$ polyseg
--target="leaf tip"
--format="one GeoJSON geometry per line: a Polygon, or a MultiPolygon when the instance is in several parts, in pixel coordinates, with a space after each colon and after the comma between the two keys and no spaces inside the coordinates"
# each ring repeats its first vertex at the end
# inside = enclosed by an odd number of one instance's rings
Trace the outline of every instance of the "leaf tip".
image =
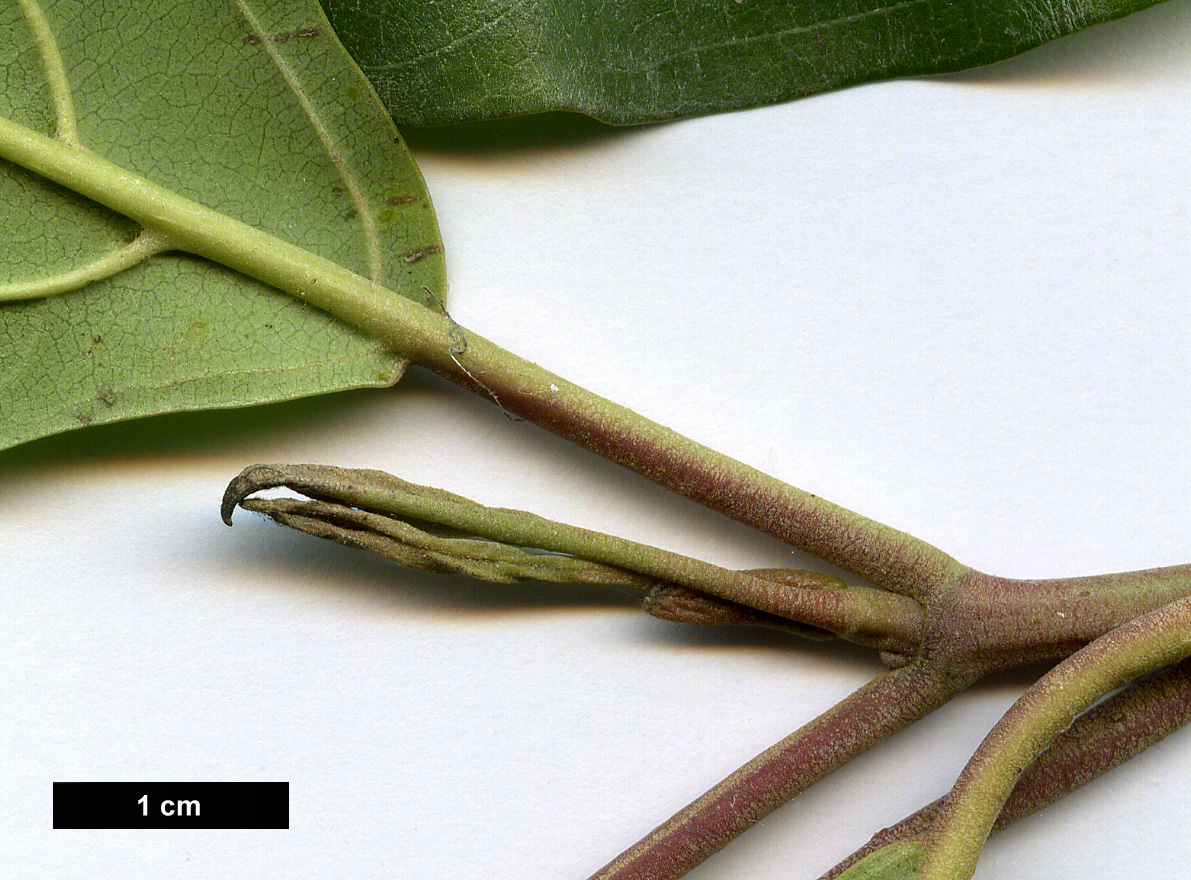
{"type": "Polygon", "coordinates": [[[276,487],[284,482],[284,475],[276,466],[257,464],[248,467],[233,479],[225,490],[220,509],[222,521],[230,528],[232,524],[232,516],[235,508],[251,494],[261,489],[276,487]]]}

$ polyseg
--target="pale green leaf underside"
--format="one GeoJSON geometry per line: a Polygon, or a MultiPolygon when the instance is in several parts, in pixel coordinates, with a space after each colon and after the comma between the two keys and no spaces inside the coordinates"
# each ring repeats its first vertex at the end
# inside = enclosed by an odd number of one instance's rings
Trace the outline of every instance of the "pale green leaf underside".
{"type": "MultiPolygon", "coordinates": [[[[77,139],[91,151],[209,207],[271,233],[419,300],[423,285],[441,296],[445,284],[440,240],[424,182],[366,81],[341,48],[313,0],[184,0],[117,7],[94,0],[47,0],[39,6],[54,36],[77,117],[77,139]]],[[[75,427],[169,411],[244,405],[346,388],[390,384],[400,376],[405,361],[339,321],[255,280],[190,254],[164,253],[142,259],[76,291],[0,304],[0,448],[75,427]]],[[[136,223],[10,164],[0,161],[0,294],[102,263],[138,237],[136,223]]],[[[48,135],[60,129],[62,113],[26,11],[32,0],[0,0],[0,114],[48,135]]]]}
{"type": "Polygon", "coordinates": [[[683,0],[354,0],[322,0],[340,38],[372,82],[398,124],[436,124],[560,109],[577,111],[617,124],[645,122],[767,104],[872,80],[954,71],[998,61],[1085,27],[1152,6],[1157,0],[985,0],[683,0]]]}

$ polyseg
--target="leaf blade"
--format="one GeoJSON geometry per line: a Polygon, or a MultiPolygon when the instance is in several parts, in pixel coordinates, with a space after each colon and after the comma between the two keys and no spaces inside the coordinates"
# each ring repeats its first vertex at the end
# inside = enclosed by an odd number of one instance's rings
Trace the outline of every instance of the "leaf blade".
{"type": "Polygon", "coordinates": [[[438,124],[553,110],[574,110],[613,124],[634,124],[762,105],[879,79],[956,71],[1002,60],[1074,31],[1154,5],[1156,0],[1048,0],[1028,4],[1006,1],[959,5],[950,0],[818,0],[811,2],[752,0],[697,0],[679,5],[657,0],[611,3],[600,0],[511,0],[496,6],[487,0],[454,0],[427,5],[402,0],[322,0],[330,21],[399,124],[438,124]]]}
{"type": "MultiPolygon", "coordinates": [[[[71,81],[84,145],[189,197],[385,283],[402,295],[419,298],[423,286],[444,290],[441,242],[422,178],[370,88],[330,33],[316,3],[252,2],[262,39],[231,1],[213,5],[192,0],[130,12],[116,28],[103,4],[57,0],[45,7],[71,81]],[[293,78],[311,90],[305,103],[294,96],[293,78]],[[101,71],[87,59],[106,59],[101,71]]],[[[178,410],[239,406],[349,388],[392,384],[406,366],[402,356],[285,294],[194,255],[159,255],[81,289],[46,299],[0,305],[0,447],[85,425],[178,410]]],[[[0,201],[24,231],[0,253],[0,282],[19,282],[33,265],[44,275],[76,268],[135,238],[137,224],[10,165],[0,165],[0,201]],[[98,227],[86,249],[75,245],[77,217],[98,227]],[[33,192],[24,206],[10,196],[33,192]]],[[[5,90],[3,111],[48,133],[54,127],[43,77],[24,76],[24,88],[5,90]]],[[[10,8],[0,24],[16,37],[0,49],[0,72],[28,68],[30,40],[10,8]]]]}

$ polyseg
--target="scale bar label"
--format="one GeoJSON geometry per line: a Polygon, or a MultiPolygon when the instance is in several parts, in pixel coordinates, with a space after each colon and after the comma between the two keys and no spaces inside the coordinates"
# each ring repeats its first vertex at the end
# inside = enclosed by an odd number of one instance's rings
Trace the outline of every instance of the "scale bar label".
{"type": "Polygon", "coordinates": [[[213,829],[289,829],[289,782],[53,782],[53,828],[58,829],[152,829],[175,828],[213,829]]]}

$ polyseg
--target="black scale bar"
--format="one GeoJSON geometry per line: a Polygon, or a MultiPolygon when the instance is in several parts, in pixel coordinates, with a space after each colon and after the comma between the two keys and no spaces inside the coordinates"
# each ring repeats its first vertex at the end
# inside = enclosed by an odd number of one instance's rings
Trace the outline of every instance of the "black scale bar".
{"type": "Polygon", "coordinates": [[[54,782],[53,787],[53,828],[58,829],[124,829],[147,828],[241,829],[289,829],[289,782],[54,782]]]}

